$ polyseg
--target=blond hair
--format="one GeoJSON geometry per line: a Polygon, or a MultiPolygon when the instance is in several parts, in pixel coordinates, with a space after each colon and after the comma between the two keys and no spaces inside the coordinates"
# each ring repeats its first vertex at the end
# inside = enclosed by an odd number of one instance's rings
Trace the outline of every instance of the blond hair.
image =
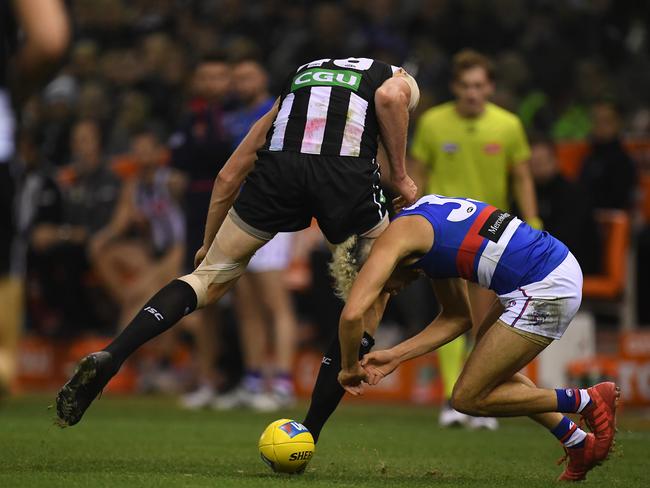
{"type": "Polygon", "coordinates": [[[335,247],[329,267],[330,274],[334,280],[334,289],[335,295],[344,301],[347,300],[350,291],[359,271],[369,256],[372,245],[375,239],[360,237],[356,235],[352,235],[342,243],[335,247]]]}

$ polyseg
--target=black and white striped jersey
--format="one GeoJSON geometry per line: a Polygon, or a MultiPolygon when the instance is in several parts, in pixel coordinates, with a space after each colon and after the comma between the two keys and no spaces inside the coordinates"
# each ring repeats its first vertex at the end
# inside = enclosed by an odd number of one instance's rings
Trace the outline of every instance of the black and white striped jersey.
{"type": "Polygon", "coordinates": [[[400,68],[382,62],[366,58],[349,58],[345,59],[323,59],[311,62],[299,67],[287,80],[282,90],[279,111],[267,136],[266,148],[271,151],[283,151],[332,156],[347,156],[367,158],[376,158],[379,130],[374,101],[375,91],[400,68]]]}

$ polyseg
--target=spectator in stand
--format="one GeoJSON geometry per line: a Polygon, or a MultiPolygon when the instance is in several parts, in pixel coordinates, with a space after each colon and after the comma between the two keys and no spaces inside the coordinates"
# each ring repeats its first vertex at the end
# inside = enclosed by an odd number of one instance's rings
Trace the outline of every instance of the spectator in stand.
{"type": "MultiPolygon", "coordinates": [[[[236,307],[245,372],[240,384],[231,391],[217,398],[213,404],[219,409],[229,409],[245,406],[259,410],[268,411],[292,405],[295,401],[291,371],[296,339],[296,319],[290,293],[283,279],[284,271],[288,267],[291,255],[292,233],[278,233],[270,242],[256,253],[250,261],[246,273],[241,276],[236,286],[236,307]],[[263,372],[267,368],[271,370],[272,378],[270,394],[266,389],[263,372]],[[268,350],[269,323],[272,334],[273,354],[269,365],[266,359],[268,350]]],[[[227,116],[227,125],[232,135],[235,146],[246,136],[251,126],[273,106],[274,98],[269,94],[267,73],[259,62],[244,59],[233,66],[233,88],[241,107],[227,116]]]]}
{"type": "Polygon", "coordinates": [[[622,127],[621,114],[616,104],[608,101],[602,101],[594,104],[591,109],[592,125],[590,152],[583,162],[579,181],[592,197],[595,208],[631,210],[635,203],[637,176],[635,163],[623,147],[621,131],[622,127]]]}
{"type": "MultiPolygon", "coordinates": [[[[170,139],[172,166],[182,172],[188,181],[184,204],[186,220],[186,247],[185,270],[194,270],[194,255],[203,243],[203,233],[215,175],[228,158],[232,150],[232,139],[226,129],[224,119],[225,111],[223,106],[231,87],[231,69],[222,54],[206,55],[196,66],[191,81],[191,96],[184,121],[170,139]]],[[[215,320],[218,316],[212,307],[200,311],[197,315],[197,321],[193,330],[197,352],[198,388],[181,399],[181,404],[188,408],[200,408],[209,403],[216,387],[217,376],[214,365],[218,355],[215,320]]]]}
{"type": "Polygon", "coordinates": [[[252,125],[273,106],[275,99],[270,94],[268,88],[268,74],[260,62],[252,59],[244,59],[232,64],[232,85],[239,107],[226,116],[226,125],[234,148],[241,142],[252,125]]]}
{"type": "Polygon", "coordinates": [[[65,219],[68,225],[84,228],[89,237],[105,226],[110,219],[120,190],[120,182],[107,165],[103,157],[102,135],[99,125],[94,120],[86,119],[77,122],[72,129],[70,146],[72,159],[70,165],[61,171],[61,181],[64,197],[65,219]]]}
{"type": "Polygon", "coordinates": [[[545,229],[565,243],[576,257],[580,264],[584,274],[597,274],[600,270],[600,241],[590,196],[580,185],[569,181],[560,174],[555,146],[552,139],[539,136],[532,138],[530,167],[535,186],[540,218],[544,221],[545,229]]]}
{"type": "Polygon", "coordinates": [[[66,75],[60,75],[48,84],[43,91],[42,118],[39,128],[41,133],[41,150],[45,159],[58,166],[66,165],[70,158],[70,140],[72,127],[74,123],[76,105],[78,93],[78,87],[73,77],[66,75]]]}
{"type": "Polygon", "coordinates": [[[108,136],[107,152],[110,154],[121,154],[129,151],[132,136],[137,133],[144,130],[149,119],[148,97],[138,91],[131,90],[123,92],[116,104],[111,132],[108,136]]]}
{"type": "Polygon", "coordinates": [[[19,173],[17,180],[17,193],[15,199],[16,233],[13,249],[13,260],[19,269],[18,273],[26,276],[26,302],[29,306],[29,323],[36,332],[45,335],[55,335],[65,328],[63,312],[60,305],[60,291],[54,278],[61,271],[53,257],[54,244],[55,240],[51,238],[52,229],[61,228],[63,221],[63,205],[62,196],[54,177],[51,173],[46,162],[39,151],[35,135],[27,131],[21,131],[17,138],[17,152],[15,160],[19,173]]]}
{"type": "MultiPolygon", "coordinates": [[[[91,119],[95,121],[100,127],[103,133],[104,129],[111,125],[113,121],[114,106],[114,102],[111,98],[105,85],[97,82],[90,81],[79,87],[74,120],[91,119]]],[[[106,152],[107,144],[102,144],[104,153],[106,152]]]]}
{"type": "MultiPolygon", "coordinates": [[[[468,197],[487,202],[506,211],[510,206],[510,199],[514,197],[523,217],[532,227],[542,227],[538,216],[534,187],[528,165],[530,151],[521,122],[515,115],[488,101],[494,92],[494,69],[490,60],[478,52],[467,49],[456,54],[453,59],[451,86],[455,100],[428,109],[418,121],[411,147],[411,156],[418,162],[424,173],[424,184],[417,185],[427,193],[468,197]]],[[[440,348],[439,354],[446,399],[451,398],[452,389],[461,370],[465,355],[464,341],[462,337],[440,348]]],[[[496,298],[493,292],[477,286],[468,286],[474,328],[480,324],[496,298]]],[[[474,427],[498,428],[496,419],[483,417],[468,417],[456,411],[447,403],[441,411],[439,420],[442,426],[470,423],[474,427]]]]}
{"type": "Polygon", "coordinates": [[[121,195],[108,224],[92,238],[91,254],[95,270],[110,294],[119,304],[121,311],[118,323],[120,327],[125,326],[149,295],[181,272],[185,253],[185,219],[178,201],[184,190],[185,180],[179,172],[161,165],[164,149],[156,133],[150,129],[146,129],[132,136],[130,151],[137,168],[137,175],[123,185],[121,195]]]}
{"type": "Polygon", "coordinates": [[[59,222],[42,223],[32,234],[32,244],[40,253],[47,253],[49,265],[53,267],[49,275],[51,289],[56,293],[63,312],[62,324],[66,327],[60,334],[71,334],[103,322],[97,315],[98,309],[92,305],[91,294],[86,284],[91,267],[87,257],[87,245],[90,238],[110,220],[120,189],[120,182],[106,166],[102,158],[101,135],[97,123],[91,120],[81,120],[72,127],[70,146],[72,161],[70,165],[62,169],[59,178],[63,200],[63,219],[59,222]]]}
{"type": "MultiPolygon", "coordinates": [[[[130,154],[137,169],[135,177],[125,183],[109,224],[95,235],[91,244],[91,255],[95,271],[112,298],[116,301],[120,309],[118,325],[121,329],[135,314],[151,293],[165,284],[182,271],[185,253],[185,220],[179,201],[184,191],[185,179],[178,171],[162,165],[165,149],[154,129],[146,128],[131,136],[130,154]]],[[[152,344],[152,354],[146,355],[140,363],[139,387],[141,391],[174,391],[173,375],[169,371],[170,361],[176,345],[176,334],[165,334],[152,344]]]]}
{"type": "Polygon", "coordinates": [[[188,106],[185,120],[170,139],[172,154],[172,166],[187,175],[188,183],[185,205],[187,228],[187,243],[186,264],[188,269],[193,269],[194,255],[203,243],[203,228],[205,224],[214,178],[232,152],[232,141],[225,127],[224,120],[224,103],[229,92],[231,84],[231,69],[224,56],[216,53],[202,59],[195,68],[191,86],[191,99],[188,106]]]}

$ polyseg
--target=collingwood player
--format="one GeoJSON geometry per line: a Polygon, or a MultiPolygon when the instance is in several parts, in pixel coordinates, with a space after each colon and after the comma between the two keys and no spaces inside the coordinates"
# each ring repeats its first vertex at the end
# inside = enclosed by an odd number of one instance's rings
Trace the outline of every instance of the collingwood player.
{"type": "MultiPolygon", "coordinates": [[[[380,171],[376,159],[379,145],[383,146],[390,167],[390,181],[406,203],[415,201],[417,188],[405,170],[405,155],[409,111],[417,105],[420,94],[415,80],[402,69],[372,58],[319,59],[301,66],[286,79],[281,96],[271,110],[256,122],[216,177],[202,247],[197,251],[195,272],[171,282],[150,299],[123,332],[103,350],[89,355],[81,360],[73,376],[60,390],[56,400],[59,423],[63,426],[74,425],[127,358],[141,345],[170,328],[185,315],[220,299],[243,272],[252,255],[278,232],[298,231],[309,226],[312,217],[316,218],[327,240],[335,247],[352,235],[359,235],[364,252],[368,252],[371,243],[388,225],[386,202],[380,186],[380,171]]],[[[340,348],[336,340],[327,354],[316,385],[311,407],[305,423],[315,437],[345,392],[335,380],[340,368],[340,348]]],[[[375,341],[368,335],[363,339],[360,354],[367,353],[375,341]]],[[[383,309],[368,312],[374,314],[382,313],[383,309]]]]}
{"type": "Polygon", "coordinates": [[[47,80],[66,50],[69,38],[69,27],[62,1],[56,0],[45,2],[38,0],[1,0],[0,5],[0,233],[3,237],[0,241],[0,306],[2,310],[0,317],[0,396],[9,389],[15,370],[15,356],[20,325],[21,289],[20,280],[10,274],[12,259],[13,211],[14,186],[8,164],[13,156],[15,119],[12,105],[18,106],[47,80]]]}

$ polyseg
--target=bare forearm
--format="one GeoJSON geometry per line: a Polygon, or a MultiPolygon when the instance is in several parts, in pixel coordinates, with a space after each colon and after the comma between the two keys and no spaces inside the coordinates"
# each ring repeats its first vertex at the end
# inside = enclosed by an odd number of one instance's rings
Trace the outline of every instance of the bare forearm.
{"type": "Polygon", "coordinates": [[[358,361],[359,345],[363,336],[363,318],[362,317],[350,321],[342,319],[339,326],[339,338],[341,350],[341,365],[343,370],[351,369],[358,361]]]}
{"type": "Polygon", "coordinates": [[[206,247],[210,246],[223,222],[229,210],[232,206],[238,194],[243,178],[239,184],[227,181],[217,176],[214,183],[205,228],[203,245],[206,247]]]}
{"type": "Polygon", "coordinates": [[[407,340],[393,347],[392,351],[401,363],[402,362],[421,356],[430,352],[453,340],[472,328],[470,320],[454,319],[447,319],[438,317],[428,326],[418,334],[407,340]]]}
{"type": "Polygon", "coordinates": [[[400,179],[406,176],[406,152],[407,134],[409,118],[408,111],[408,101],[404,95],[396,100],[384,103],[378,103],[376,107],[380,129],[381,137],[388,159],[392,179],[400,179]]]}

